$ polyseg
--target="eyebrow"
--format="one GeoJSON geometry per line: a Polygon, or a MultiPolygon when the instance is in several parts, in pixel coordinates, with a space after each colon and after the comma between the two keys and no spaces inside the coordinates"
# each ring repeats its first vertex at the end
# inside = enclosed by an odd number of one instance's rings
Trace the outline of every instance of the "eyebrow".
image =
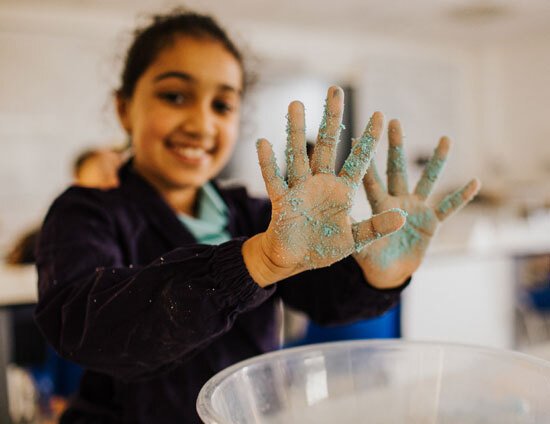
{"type": "MultiPolygon", "coordinates": [[[[157,75],[154,79],[155,83],[156,82],[169,78],[176,78],[182,80],[186,82],[192,82],[190,83],[196,82],[196,79],[190,74],[178,71],[170,71],[157,75]]],[[[234,92],[239,95],[242,95],[242,90],[236,88],[230,85],[226,84],[218,84],[218,86],[221,90],[234,92]]]]}

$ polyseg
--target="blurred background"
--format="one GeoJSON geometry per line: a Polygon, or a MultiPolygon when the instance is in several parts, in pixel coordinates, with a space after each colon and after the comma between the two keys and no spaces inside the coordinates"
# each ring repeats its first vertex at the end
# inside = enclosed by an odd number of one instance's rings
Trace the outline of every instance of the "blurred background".
{"type": "MultiPolygon", "coordinates": [[[[451,157],[433,196],[435,201],[477,175],[484,185],[477,200],[442,227],[423,265],[405,294],[387,329],[373,336],[448,341],[523,350],[549,358],[550,258],[550,3],[546,0],[390,0],[342,0],[335,2],[312,0],[281,0],[274,2],[251,0],[194,0],[182,4],[201,12],[213,13],[243,47],[258,81],[246,98],[241,140],[223,177],[246,185],[253,194],[265,194],[256,158],[254,141],[262,135],[274,143],[280,160],[283,156],[286,107],[291,100],[300,99],[306,105],[308,137],[314,141],[327,87],[336,83],[346,89],[346,130],[338,158],[344,158],[351,136],[359,136],[374,110],[401,120],[405,133],[411,188],[441,135],[449,135],[454,142],[451,157]]],[[[117,85],[121,63],[134,26],[144,22],[150,13],[168,10],[182,2],[150,0],[0,0],[0,250],[5,256],[21,233],[39,224],[52,200],[72,181],[72,164],[77,154],[91,146],[123,145],[125,138],[115,118],[112,94],[117,85]]],[[[35,293],[33,268],[9,266],[0,273],[0,303],[3,307],[1,360],[8,363],[13,356],[13,329],[7,312],[16,305],[31,304],[35,293]]],[[[303,324],[290,329],[297,318],[289,316],[285,342],[292,343],[304,336],[303,324]]],[[[359,219],[371,214],[362,192],[352,214],[359,219]]],[[[384,168],[386,141],[378,148],[379,167],[384,168]]]]}

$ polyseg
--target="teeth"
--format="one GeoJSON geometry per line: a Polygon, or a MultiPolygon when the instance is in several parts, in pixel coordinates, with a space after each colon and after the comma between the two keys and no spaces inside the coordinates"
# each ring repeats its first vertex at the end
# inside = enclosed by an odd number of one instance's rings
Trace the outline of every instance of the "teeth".
{"type": "Polygon", "coordinates": [[[185,157],[192,159],[199,159],[203,157],[206,153],[205,149],[193,147],[175,147],[174,150],[179,154],[185,157]]]}

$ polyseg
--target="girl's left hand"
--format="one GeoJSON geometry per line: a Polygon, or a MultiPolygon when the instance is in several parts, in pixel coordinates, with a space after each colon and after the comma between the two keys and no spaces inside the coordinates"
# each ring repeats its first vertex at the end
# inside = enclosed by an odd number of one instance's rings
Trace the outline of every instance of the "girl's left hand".
{"type": "Polygon", "coordinates": [[[393,208],[402,209],[408,214],[406,223],[401,229],[393,234],[375,241],[353,255],[362,269],[366,279],[374,286],[380,288],[391,288],[401,284],[419,267],[431,240],[440,222],[472,200],[480,188],[480,182],[474,178],[467,184],[446,197],[435,207],[429,206],[426,201],[446,160],[451,141],[445,137],[441,138],[433,156],[428,163],[413,193],[409,192],[405,157],[403,149],[403,138],[399,121],[391,120],[388,126],[389,146],[387,168],[388,191],[385,189],[376,169],[375,161],[371,161],[370,166],[363,180],[368,199],[374,214],[393,208]]]}

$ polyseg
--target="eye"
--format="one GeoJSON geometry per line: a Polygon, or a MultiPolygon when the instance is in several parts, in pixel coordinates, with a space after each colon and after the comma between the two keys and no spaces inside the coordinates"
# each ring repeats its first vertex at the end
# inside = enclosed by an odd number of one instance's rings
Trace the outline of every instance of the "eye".
{"type": "Polygon", "coordinates": [[[159,94],[159,96],[162,100],[170,104],[175,105],[180,105],[184,104],[187,99],[187,96],[180,92],[163,92],[159,94]]]}
{"type": "Polygon", "coordinates": [[[213,107],[215,111],[221,114],[227,114],[231,112],[235,109],[234,105],[226,101],[220,100],[215,100],[213,103],[213,107]]]}

